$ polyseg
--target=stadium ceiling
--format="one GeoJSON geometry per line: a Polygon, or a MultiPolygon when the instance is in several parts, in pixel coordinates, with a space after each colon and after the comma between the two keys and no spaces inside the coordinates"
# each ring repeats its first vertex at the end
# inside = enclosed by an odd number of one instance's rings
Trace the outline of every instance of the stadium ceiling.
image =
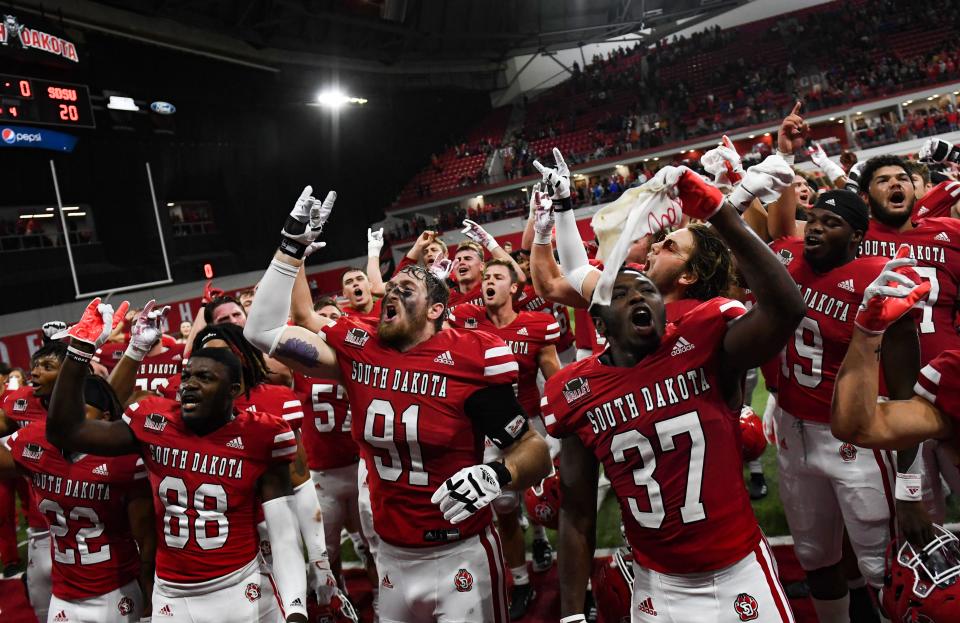
{"type": "Polygon", "coordinates": [[[496,88],[506,60],[514,56],[574,47],[620,37],[651,42],[743,4],[749,0],[98,0],[19,0],[10,4],[83,28],[88,28],[274,71],[286,65],[335,69],[385,76],[417,76],[433,85],[447,83],[484,89],[496,88]]]}

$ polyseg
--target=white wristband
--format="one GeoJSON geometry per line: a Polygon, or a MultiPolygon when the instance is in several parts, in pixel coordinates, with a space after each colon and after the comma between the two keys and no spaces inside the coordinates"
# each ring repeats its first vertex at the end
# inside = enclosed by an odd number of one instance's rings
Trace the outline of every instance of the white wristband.
{"type": "Polygon", "coordinates": [[[564,617],[560,619],[560,623],[586,623],[586,618],[584,614],[577,614],[564,617]]]}
{"type": "Polygon", "coordinates": [[[895,495],[895,499],[899,501],[917,502],[922,500],[922,474],[904,473],[896,473],[895,495]]]}
{"type": "Polygon", "coordinates": [[[548,245],[552,244],[553,233],[552,230],[545,234],[541,234],[535,230],[534,244],[548,245]]]}
{"type": "Polygon", "coordinates": [[[782,152],[778,150],[777,153],[780,156],[786,161],[788,165],[793,166],[795,162],[795,153],[788,153],[782,152]]]}

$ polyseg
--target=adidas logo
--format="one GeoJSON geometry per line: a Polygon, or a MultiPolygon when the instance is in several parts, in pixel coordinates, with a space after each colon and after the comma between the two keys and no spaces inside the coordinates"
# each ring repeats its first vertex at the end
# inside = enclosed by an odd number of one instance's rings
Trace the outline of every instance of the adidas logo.
{"type": "Polygon", "coordinates": [[[921,206],[918,211],[918,216],[921,216],[929,212],[929,208],[925,206],[921,206]]]}
{"type": "Polygon", "coordinates": [[[291,608],[292,607],[303,607],[303,605],[302,601],[299,597],[295,599],[290,603],[291,608]]]}
{"type": "Polygon", "coordinates": [[[838,282],[837,287],[852,293],[856,291],[855,290],[854,283],[852,279],[848,279],[838,282]]]}
{"type": "Polygon", "coordinates": [[[456,364],[455,363],[449,351],[445,351],[434,359],[434,362],[452,366],[456,364]]]}
{"type": "Polygon", "coordinates": [[[529,335],[528,331],[526,327],[522,327],[517,331],[517,335],[522,335],[527,336],[529,335]]]}
{"type": "Polygon", "coordinates": [[[388,574],[385,574],[381,583],[382,588],[388,588],[393,590],[394,586],[390,580],[388,574]]]}
{"type": "Polygon", "coordinates": [[[685,338],[681,336],[676,343],[673,348],[671,352],[671,356],[676,356],[682,354],[691,350],[695,348],[694,344],[688,342],[685,338]]]}
{"type": "Polygon", "coordinates": [[[835,207],[836,205],[835,200],[832,198],[829,199],[824,202],[828,205],[833,206],[835,207]]]}
{"type": "Polygon", "coordinates": [[[934,241],[935,240],[946,242],[951,242],[951,240],[948,235],[944,232],[940,232],[934,237],[934,241]]]}
{"type": "Polygon", "coordinates": [[[108,476],[109,474],[107,464],[104,463],[100,465],[92,470],[94,475],[108,476]]]}
{"type": "Polygon", "coordinates": [[[159,615],[164,616],[173,616],[172,610],[171,609],[169,605],[164,605],[158,612],[159,615]]]}
{"type": "Polygon", "coordinates": [[[226,446],[232,448],[241,450],[245,449],[241,438],[239,436],[227,442],[226,446]]]}
{"type": "Polygon", "coordinates": [[[64,610],[57,613],[53,620],[56,623],[64,623],[69,620],[64,610]]]}
{"type": "Polygon", "coordinates": [[[638,610],[649,615],[653,616],[657,616],[657,613],[653,605],[651,596],[647,598],[641,602],[638,606],[638,610]]]}

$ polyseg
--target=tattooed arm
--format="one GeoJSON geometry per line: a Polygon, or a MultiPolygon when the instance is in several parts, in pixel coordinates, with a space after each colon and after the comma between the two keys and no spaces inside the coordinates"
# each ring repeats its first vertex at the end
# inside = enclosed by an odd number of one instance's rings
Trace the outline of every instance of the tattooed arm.
{"type": "Polygon", "coordinates": [[[261,281],[244,330],[244,335],[255,345],[269,355],[294,369],[308,375],[334,379],[339,378],[336,354],[318,334],[297,326],[288,326],[287,321],[290,311],[290,302],[295,278],[303,262],[282,252],[278,251],[261,281]]]}

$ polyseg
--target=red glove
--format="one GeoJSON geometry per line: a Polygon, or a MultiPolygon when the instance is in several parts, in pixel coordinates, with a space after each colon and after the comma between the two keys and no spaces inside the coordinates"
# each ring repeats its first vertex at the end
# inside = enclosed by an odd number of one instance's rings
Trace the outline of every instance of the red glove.
{"type": "Polygon", "coordinates": [[[214,299],[223,295],[224,291],[220,289],[212,287],[212,280],[208,280],[205,285],[201,301],[202,304],[206,305],[213,301],[214,299]]]}
{"type": "Polygon", "coordinates": [[[683,171],[676,183],[679,198],[681,202],[683,213],[692,218],[707,220],[713,216],[720,208],[724,201],[724,195],[719,189],[709,183],[696,173],[688,169],[683,171]]]}
{"type": "Polygon", "coordinates": [[[79,321],[68,329],[53,336],[53,339],[61,339],[68,336],[98,348],[105,342],[111,333],[123,319],[129,307],[129,303],[124,300],[115,311],[110,304],[103,304],[98,296],[88,304],[79,321]]]}
{"type": "Polygon", "coordinates": [[[879,335],[906,313],[915,305],[926,297],[931,287],[930,282],[924,282],[918,285],[904,274],[904,268],[916,266],[916,260],[909,257],[909,247],[903,244],[898,251],[895,258],[886,263],[882,272],[864,291],[864,297],[855,319],[856,327],[868,334],[879,335]]]}

